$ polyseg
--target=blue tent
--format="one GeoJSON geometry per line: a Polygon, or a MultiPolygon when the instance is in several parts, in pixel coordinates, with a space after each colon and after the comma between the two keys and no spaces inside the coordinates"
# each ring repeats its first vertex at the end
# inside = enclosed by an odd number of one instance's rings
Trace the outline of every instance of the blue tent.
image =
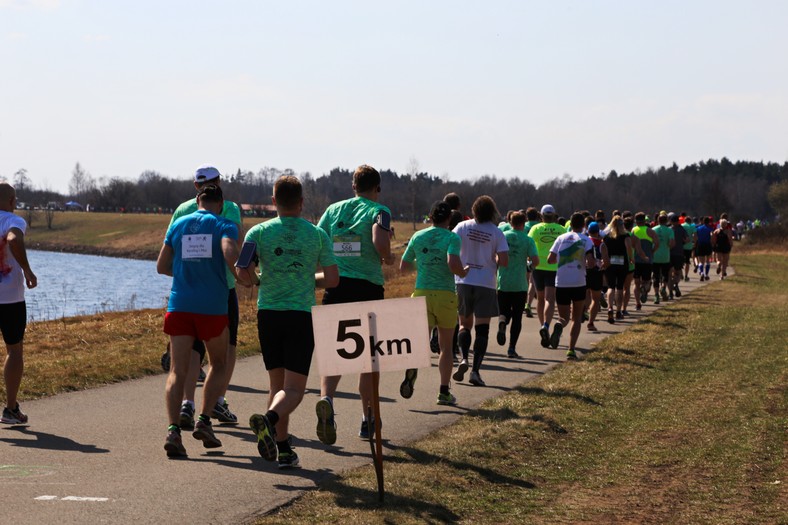
{"type": "Polygon", "coordinates": [[[66,208],[69,209],[73,208],[78,209],[83,209],[82,205],[75,201],[70,201],[65,203],[66,208]]]}

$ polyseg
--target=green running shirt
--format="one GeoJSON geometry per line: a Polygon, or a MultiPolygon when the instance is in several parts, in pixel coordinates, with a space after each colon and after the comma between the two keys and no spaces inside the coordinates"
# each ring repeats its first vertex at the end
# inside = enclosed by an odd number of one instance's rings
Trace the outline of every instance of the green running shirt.
{"type": "Polygon", "coordinates": [[[433,226],[415,233],[411,238],[401,260],[410,263],[415,263],[417,272],[415,289],[424,290],[434,290],[455,291],[455,284],[454,275],[448,267],[448,255],[460,255],[461,239],[457,234],[445,228],[437,228],[433,226]]]}
{"type": "Polygon", "coordinates": [[[391,213],[386,206],[362,197],[356,197],[329,205],[318,223],[318,227],[325,231],[332,243],[333,252],[337,260],[340,277],[363,279],[382,286],[384,282],[381,259],[372,241],[372,229],[380,212],[391,213]]]}
{"type": "Polygon", "coordinates": [[[658,225],[652,229],[657,235],[659,239],[659,245],[658,249],[654,251],[653,258],[653,262],[656,264],[670,263],[670,249],[669,242],[675,238],[674,232],[670,226],[658,225]]]}
{"type": "Polygon", "coordinates": [[[533,240],[538,251],[539,260],[539,265],[534,268],[535,270],[556,271],[558,267],[558,263],[550,264],[547,261],[550,250],[558,236],[566,233],[565,227],[556,223],[545,223],[541,222],[532,227],[528,234],[533,240]]]}
{"type": "Polygon", "coordinates": [[[315,303],[315,273],[317,266],[325,267],[338,264],[331,250],[331,244],[325,232],[304,219],[299,217],[279,217],[251,227],[244,240],[256,242],[260,273],[260,283],[257,306],[259,310],[298,311],[310,312],[315,303]]]}
{"type": "Polygon", "coordinates": [[[523,230],[510,229],[504,233],[506,239],[509,247],[508,258],[508,265],[505,267],[499,267],[497,271],[497,290],[507,292],[522,292],[528,290],[528,280],[526,268],[527,264],[527,258],[539,255],[538,254],[535,243],[523,230]]]}

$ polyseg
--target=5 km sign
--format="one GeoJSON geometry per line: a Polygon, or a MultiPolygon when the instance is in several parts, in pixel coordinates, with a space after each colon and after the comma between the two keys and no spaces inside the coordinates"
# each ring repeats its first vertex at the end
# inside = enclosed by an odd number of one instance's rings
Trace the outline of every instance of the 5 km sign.
{"type": "Polygon", "coordinates": [[[419,297],[319,306],[312,309],[317,365],[321,376],[328,376],[364,372],[382,372],[426,367],[430,367],[429,334],[425,298],[419,297]]]}

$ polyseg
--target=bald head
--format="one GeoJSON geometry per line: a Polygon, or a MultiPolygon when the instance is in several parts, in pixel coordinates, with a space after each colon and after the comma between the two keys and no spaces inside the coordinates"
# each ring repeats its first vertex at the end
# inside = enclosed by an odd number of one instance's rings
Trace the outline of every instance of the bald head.
{"type": "Polygon", "coordinates": [[[0,210],[11,212],[14,212],[14,207],[15,191],[13,187],[6,182],[0,182],[0,210]]]}

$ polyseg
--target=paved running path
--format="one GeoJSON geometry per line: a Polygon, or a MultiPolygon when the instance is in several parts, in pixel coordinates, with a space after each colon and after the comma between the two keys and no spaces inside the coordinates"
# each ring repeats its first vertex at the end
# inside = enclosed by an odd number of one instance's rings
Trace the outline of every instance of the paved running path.
{"type": "MultiPolygon", "coordinates": [[[[260,355],[237,362],[229,399],[241,422],[238,426],[217,426],[217,434],[225,445],[217,452],[208,452],[186,432],[183,440],[190,456],[188,460],[168,460],[163,449],[166,427],[163,398],[164,375],[22,403],[31,423],[24,427],[0,426],[0,486],[4,496],[3,523],[19,524],[62,523],[239,523],[284,504],[331,475],[371,462],[368,443],[357,438],[361,409],[356,392],[357,376],[344,376],[336,402],[338,437],[336,446],[326,447],[316,439],[314,407],[319,395],[319,381],[314,363],[305,400],[291,418],[291,428],[303,468],[280,472],[274,463],[265,462],[257,453],[255,438],[246,423],[253,412],[264,412],[268,382],[260,355]]],[[[489,387],[473,387],[465,383],[452,386],[460,406],[446,407],[434,404],[439,384],[435,358],[431,369],[420,370],[414,397],[407,401],[399,397],[400,372],[381,375],[382,433],[388,449],[397,447],[455,421],[461,415],[484,401],[541,375],[565,359],[565,343],[556,350],[543,349],[539,344],[537,319],[525,319],[518,347],[522,360],[509,360],[495,341],[495,324],[491,330],[490,344],[482,375],[489,387]]],[[[606,336],[624,330],[657,308],[650,303],[635,313],[633,297],[630,319],[609,326],[602,313],[597,333],[586,332],[584,324],[578,348],[589,348],[606,336]]],[[[694,274],[691,282],[682,284],[682,291],[689,292],[701,285],[694,274]]]]}

